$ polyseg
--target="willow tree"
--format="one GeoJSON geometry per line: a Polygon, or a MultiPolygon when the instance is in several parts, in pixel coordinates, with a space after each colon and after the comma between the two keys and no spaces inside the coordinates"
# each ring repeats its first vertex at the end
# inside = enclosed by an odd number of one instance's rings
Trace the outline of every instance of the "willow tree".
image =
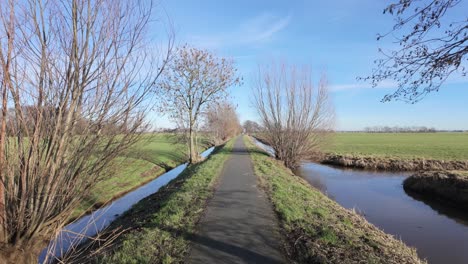
{"type": "Polygon", "coordinates": [[[254,87],[253,102],[262,123],[262,131],[261,135],[274,150],[277,159],[281,160],[288,168],[296,168],[303,159],[310,158],[319,151],[325,140],[325,136],[332,130],[334,123],[334,113],[328,90],[328,86],[325,77],[321,78],[317,85],[313,84],[311,71],[306,67],[298,68],[294,66],[272,64],[259,69],[254,87]]]}
{"type": "Polygon", "coordinates": [[[36,263],[40,252],[65,224],[76,207],[89,193],[90,189],[107,176],[106,166],[137,139],[143,125],[148,93],[163,70],[173,41],[169,41],[168,51],[160,54],[148,53],[144,47],[148,44],[147,29],[153,12],[153,3],[149,1],[101,0],[4,0],[0,6],[0,84],[2,103],[0,122],[0,263],[36,263]],[[146,69],[158,68],[157,73],[146,69]]]}
{"type": "Polygon", "coordinates": [[[232,86],[239,85],[242,81],[237,75],[237,71],[232,60],[219,57],[205,50],[185,46],[176,50],[174,58],[169,62],[168,69],[158,91],[160,96],[163,110],[167,112],[178,122],[183,122],[183,127],[187,128],[189,137],[188,143],[189,155],[189,163],[197,162],[198,158],[195,146],[195,133],[201,119],[201,115],[209,106],[226,98],[228,94],[227,89],[232,86]]]}

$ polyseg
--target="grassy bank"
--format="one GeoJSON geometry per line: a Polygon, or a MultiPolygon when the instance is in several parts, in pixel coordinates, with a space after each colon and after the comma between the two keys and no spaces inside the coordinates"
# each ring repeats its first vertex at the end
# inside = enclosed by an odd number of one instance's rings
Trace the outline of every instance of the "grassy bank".
{"type": "Polygon", "coordinates": [[[468,133],[336,133],[331,145],[324,151],[331,153],[343,155],[351,155],[390,158],[411,159],[457,160],[468,160],[468,133]]]}
{"type": "Polygon", "coordinates": [[[280,226],[287,242],[286,250],[290,258],[298,263],[424,263],[418,257],[414,249],[409,248],[402,242],[383,232],[352,211],[345,209],[321,193],[299,177],[295,175],[279,163],[260,151],[248,138],[246,143],[251,153],[255,171],[267,192],[279,219],[280,226]]]}
{"type": "Polygon", "coordinates": [[[468,172],[464,171],[431,171],[429,172],[419,172],[405,179],[403,185],[406,191],[413,192],[420,194],[431,199],[435,199],[463,209],[468,209],[468,172]]]}
{"type": "Polygon", "coordinates": [[[233,139],[223,147],[219,149],[206,160],[187,169],[177,178],[154,194],[137,203],[133,208],[117,219],[107,230],[111,230],[119,227],[126,230],[110,247],[97,255],[93,255],[92,251],[86,252],[87,259],[80,259],[79,262],[96,263],[182,263],[188,249],[190,236],[194,231],[195,225],[200,218],[208,198],[212,196],[217,179],[221,172],[224,163],[232,151],[233,139]]]}
{"type": "MultiPolygon", "coordinates": [[[[176,141],[174,135],[168,134],[149,134],[142,136],[141,140],[115,160],[109,168],[112,176],[96,185],[89,196],[74,213],[74,218],[92,207],[99,207],[115,198],[120,196],[152,180],[167,171],[186,161],[186,146],[176,141]]],[[[208,142],[202,140],[200,147],[200,151],[208,147],[208,142]]]]}

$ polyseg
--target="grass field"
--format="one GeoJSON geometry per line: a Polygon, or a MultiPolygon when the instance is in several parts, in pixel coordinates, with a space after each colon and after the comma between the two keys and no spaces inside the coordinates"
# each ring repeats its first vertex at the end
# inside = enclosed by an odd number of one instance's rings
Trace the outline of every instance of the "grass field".
{"type": "Polygon", "coordinates": [[[443,160],[468,160],[468,133],[336,133],[333,138],[329,147],[324,150],[327,152],[341,154],[398,158],[419,158],[443,160]]]}
{"type": "MultiPolygon", "coordinates": [[[[74,217],[87,210],[93,205],[99,206],[108,202],[114,198],[119,196],[155,178],[170,169],[186,161],[186,145],[177,142],[173,135],[167,134],[151,134],[149,135],[144,135],[141,140],[121,156],[116,159],[110,169],[112,174],[109,178],[101,182],[93,189],[91,194],[85,202],[75,212],[74,217]]],[[[208,146],[207,141],[202,141],[200,145],[200,151],[208,146]]]]}

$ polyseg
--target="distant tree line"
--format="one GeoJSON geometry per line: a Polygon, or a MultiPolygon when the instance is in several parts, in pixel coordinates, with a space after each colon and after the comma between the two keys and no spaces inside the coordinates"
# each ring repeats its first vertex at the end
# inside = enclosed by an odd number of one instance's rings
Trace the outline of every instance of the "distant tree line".
{"type": "Polygon", "coordinates": [[[371,127],[366,127],[365,126],[364,131],[370,133],[433,133],[438,131],[435,128],[431,127],[431,128],[424,126],[407,126],[403,127],[397,126],[389,127],[391,126],[373,126],[371,127]]]}
{"type": "Polygon", "coordinates": [[[254,121],[248,120],[246,120],[243,124],[243,128],[245,133],[249,134],[261,132],[263,129],[261,125],[254,121]]]}

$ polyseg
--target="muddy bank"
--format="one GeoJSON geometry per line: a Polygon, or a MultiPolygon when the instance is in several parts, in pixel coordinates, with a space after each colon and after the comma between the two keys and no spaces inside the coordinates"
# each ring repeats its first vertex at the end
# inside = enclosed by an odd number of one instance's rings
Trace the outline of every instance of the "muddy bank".
{"type": "Polygon", "coordinates": [[[432,171],[428,172],[419,172],[409,177],[402,183],[405,190],[422,194],[451,204],[452,205],[466,209],[468,209],[468,176],[458,172],[440,171],[432,171]]]}
{"type": "Polygon", "coordinates": [[[366,157],[346,155],[328,154],[320,155],[315,161],[319,161],[323,164],[346,167],[375,170],[398,171],[410,171],[429,170],[433,171],[450,170],[468,170],[468,161],[449,161],[441,160],[419,159],[406,159],[388,158],[366,157]]]}

